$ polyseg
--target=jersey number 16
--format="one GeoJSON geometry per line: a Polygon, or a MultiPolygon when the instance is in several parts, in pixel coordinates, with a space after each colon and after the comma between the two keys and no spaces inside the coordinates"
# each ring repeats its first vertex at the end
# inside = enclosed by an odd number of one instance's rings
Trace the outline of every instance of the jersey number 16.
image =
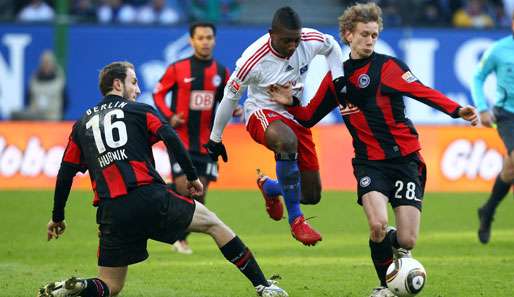
{"type": "Polygon", "coordinates": [[[103,119],[103,131],[100,129],[100,115],[98,114],[94,115],[86,124],[86,129],[92,128],[94,138],[97,149],[100,154],[105,152],[106,148],[103,142],[102,137],[102,132],[103,132],[107,146],[114,149],[122,146],[126,144],[128,139],[127,136],[126,124],[122,121],[112,121],[118,119],[124,119],[124,114],[123,110],[119,109],[115,109],[107,113],[106,113],[103,119]],[[117,130],[119,139],[114,141],[113,131],[117,130]]]}

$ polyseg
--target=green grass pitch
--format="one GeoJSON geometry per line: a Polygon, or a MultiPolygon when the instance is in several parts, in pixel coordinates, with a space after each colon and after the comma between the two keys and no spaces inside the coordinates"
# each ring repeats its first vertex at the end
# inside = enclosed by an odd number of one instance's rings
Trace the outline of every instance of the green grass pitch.
{"type": "MultiPolygon", "coordinates": [[[[267,218],[261,198],[257,191],[213,191],[207,196],[207,205],[238,234],[252,250],[266,275],[279,274],[282,278],[280,285],[288,291],[291,297],[332,296],[336,297],[367,296],[377,282],[369,255],[367,226],[362,209],[355,202],[355,193],[325,192],[321,204],[304,208],[306,216],[317,216],[310,222],[323,234],[323,241],[317,247],[305,247],[291,238],[286,221],[274,222],[267,218]]],[[[478,225],[476,210],[487,194],[429,194],[425,198],[420,237],[413,256],[424,264],[428,274],[428,280],[424,290],[419,296],[432,297],[514,296],[514,204],[510,193],[498,210],[491,242],[485,246],[477,241],[476,230],[478,225]]],[[[90,206],[91,193],[74,191],[70,197],[67,209],[68,227],[64,236],[55,241],[47,242],[45,228],[50,216],[52,201],[52,191],[2,191],[0,197],[0,297],[35,296],[37,288],[46,282],[65,278],[71,275],[82,276],[94,276],[96,272],[96,257],[97,239],[94,208],[90,206]]],[[[204,235],[194,234],[189,239],[195,254],[188,256],[173,253],[170,246],[155,242],[149,242],[150,258],[144,262],[130,267],[126,285],[121,296],[132,297],[166,296],[171,297],[238,297],[255,295],[252,285],[230,264],[225,260],[211,239],[204,235]]]]}

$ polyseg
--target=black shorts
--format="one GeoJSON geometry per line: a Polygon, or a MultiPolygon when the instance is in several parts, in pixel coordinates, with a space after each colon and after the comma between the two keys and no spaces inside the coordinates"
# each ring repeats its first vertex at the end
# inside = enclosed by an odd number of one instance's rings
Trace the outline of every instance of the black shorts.
{"type": "Polygon", "coordinates": [[[402,205],[413,205],[421,211],[426,179],[426,167],[421,156],[416,152],[405,157],[383,160],[369,160],[353,159],[352,163],[354,170],[354,176],[356,177],[358,186],[358,203],[362,206],[362,196],[371,191],[377,191],[388,197],[393,208],[402,205]]]}
{"type": "Polygon", "coordinates": [[[99,237],[98,266],[121,267],[143,261],[148,257],[147,246],[147,240],[151,239],[167,243],[173,243],[181,233],[185,231],[191,223],[195,209],[194,201],[188,198],[180,196],[167,189],[165,185],[155,184],[140,187],[123,196],[112,199],[101,200],[97,212],[97,222],[99,226],[99,237]]]}
{"type": "Polygon", "coordinates": [[[514,114],[504,109],[499,107],[495,107],[493,111],[496,119],[497,126],[497,130],[500,136],[503,141],[508,153],[511,154],[514,150],[514,114]]]}
{"type": "MultiPolygon", "coordinates": [[[[218,163],[212,160],[209,155],[200,154],[189,151],[192,162],[196,169],[198,176],[207,178],[207,180],[212,181],[216,181],[218,177],[218,163]]],[[[178,177],[182,176],[185,174],[180,166],[177,162],[172,162],[172,174],[173,180],[178,177]]]]}

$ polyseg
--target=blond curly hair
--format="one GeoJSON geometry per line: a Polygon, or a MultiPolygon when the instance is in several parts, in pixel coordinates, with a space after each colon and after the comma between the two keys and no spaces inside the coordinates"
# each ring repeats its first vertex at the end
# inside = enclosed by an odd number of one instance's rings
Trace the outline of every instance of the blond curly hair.
{"type": "Polygon", "coordinates": [[[349,43],[344,37],[344,33],[348,31],[352,33],[356,26],[360,22],[364,23],[373,22],[377,22],[379,26],[379,31],[383,30],[382,9],[375,3],[372,2],[363,4],[362,3],[356,4],[345,9],[342,15],[338,18],[339,24],[339,31],[340,37],[343,42],[348,45],[349,43]]]}

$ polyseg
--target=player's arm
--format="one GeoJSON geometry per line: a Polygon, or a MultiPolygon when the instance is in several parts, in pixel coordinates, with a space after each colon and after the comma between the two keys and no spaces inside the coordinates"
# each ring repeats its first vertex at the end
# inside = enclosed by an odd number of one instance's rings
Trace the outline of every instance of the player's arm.
{"type": "Polygon", "coordinates": [[[166,119],[171,119],[174,113],[169,106],[166,105],[165,99],[166,95],[173,87],[176,83],[176,78],[175,65],[170,65],[162,77],[155,87],[153,94],[154,103],[157,108],[166,119]]]}
{"type": "Polygon", "coordinates": [[[236,70],[232,74],[226,86],[225,86],[223,98],[217,108],[209,141],[205,146],[207,149],[209,154],[214,161],[217,161],[220,155],[225,163],[228,161],[226,150],[222,142],[222,135],[226,126],[232,117],[238,105],[239,100],[250,82],[255,79],[256,73],[256,67],[252,69],[247,74],[245,67],[241,68],[242,63],[241,60],[237,62],[236,70]]]}
{"type": "Polygon", "coordinates": [[[292,91],[290,86],[271,86],[269,89],[271,100],[286,106],[289,113],[291,113],[302,126],[310,128],[316,124],[335,108],[338,104],[333,83],[332,82],[332,77],[330,72],[328,72],[322,81],[314,97],[309,102],[307,106],[300,106],[300,100],[292,95],[292,91]]]}
{"type": "Polygon", "coordinates": [[[75,137],[76,133],[75,128],[70,136],[63,156],[60,168],[57,175],[54,196],[54,201],[51,221],[48,224],[48,231],[47,229],[48,240],[59,237],[65,230],[65,225],[64,221],[65,217],[65,207],[73,183],[73,179],[77,172],[84,172],[88,169],[84,163],[82,153],[75,137]]]}
{"type": "Polygon", "coordinates": [[[479,112],[487,111],[488,107],[483,88],[486,78],[496,67],[496,63],[494,55],[493,46],[485,52],[480,61],[475,71],[472,82],[471,94],[475,105],[479,112]]]}
{"type": "Polygon", "coordinates": [[[408,96],[447,114],[454,118],[462,118],[476,125],[478,120],[474,107],[469,106],[463,107],[440,92],[423,84],[415,77],[407,66],[402,62],[396,59],[389,59],[383,66],[381,74],[381,91],[386,94],[396,94],[408,96]]]}
{"type": "Polygon", "coordinates": [[[188,180],[191,181],[198,179],[195,167],[193,165],[189,155],[182,142],[171,126],[152,108],[148,107],[146,114],[146,121],[148,130],[151,138],[157,138],[163,141],[167,148],[171,160],[176,160],[186,175],[188,180]]]}

